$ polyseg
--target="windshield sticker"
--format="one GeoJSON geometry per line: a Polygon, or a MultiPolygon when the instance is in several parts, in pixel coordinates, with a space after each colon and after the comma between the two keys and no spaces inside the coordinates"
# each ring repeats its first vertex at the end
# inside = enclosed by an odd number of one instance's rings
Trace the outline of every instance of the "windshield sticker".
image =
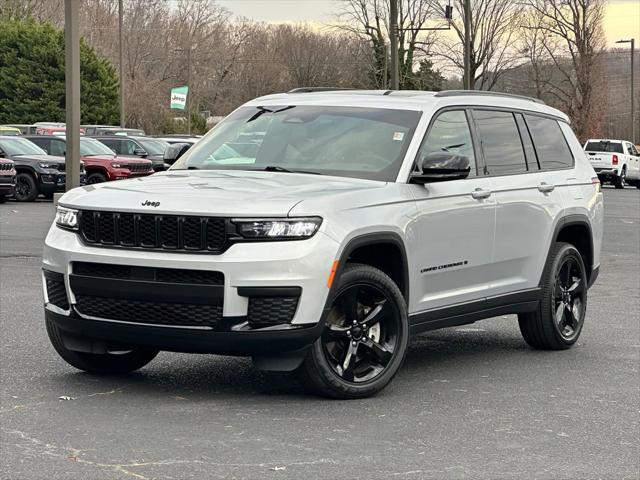
{"type": "Polygon", "coordinates": [[[406,135],[402,132],[395,132],[393,135],[393,140],[396,141],[401,141],[404,139],[404,135],[406,135]]]}

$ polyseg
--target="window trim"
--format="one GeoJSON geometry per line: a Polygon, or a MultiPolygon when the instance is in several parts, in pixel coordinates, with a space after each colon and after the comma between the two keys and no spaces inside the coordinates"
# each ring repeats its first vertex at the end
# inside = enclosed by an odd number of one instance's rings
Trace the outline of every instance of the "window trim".
{"type": "Polygon", "coordinates": [[[470,109],[468,106],[451,105],[442,108],[433,113],[427,128],[419,143],[416,153],[412,162],[412,165],[405,183],[410,183],[412,173],[413,173],[418,166],[418,164],[421,148],[428,136],[431,132],[436,120],[438,119],[441,114],[451,111],[460,111],[464,113],[470,133],[475,160],[475,176],[469,176],[464,179],[454,180],[457,181],[462,181],[475,179],[483,177],[480,173],[480,168],[479,143],[474,130],[473,120],[470,114],[470,109]]]}
{"type": "Polygon", "coordinates": [[[516,122],[521,138],[521,140],[525,154],[525,158],[527,162],[527,172],[532,171],[533,172],[542,170],[540,161],[539,156],[528,125],[525,120],[524,115],[520,113],[515,113],[516,122]],[[522,127],[526,130],[526,135],[534,153],[534,158],[532,159],[528,158],[531,156],[527,153],[527,149],[525,146],[525,139],[524,137],[525,133],[523,132],[522,127]],[[530,160],[535,162],[536,167],[537,165],[537,170],[532,170],[529,168],[530,160]]]}
{"type": "Polygon", "coordinates": [[[478,128],[475,117],[472,113],[476,110],[491,111],[498,111],[511,114],[519,136],[526,170],[519,172],[495,174],[487,173],[486,162],[481,142],[479,139],[480,148],[482,153],[483,169],[484,177],[501,177],[506,176],[521,175],[540,172],[542,170],[534,171],[529,170],[527,161],[527,157],[522,140],[520,130],[518,127],[516,117],[515,118],[516,113],[513,109],[494,107],[475,106],[470,108],[474,122],[474,128],[478,128]]]}

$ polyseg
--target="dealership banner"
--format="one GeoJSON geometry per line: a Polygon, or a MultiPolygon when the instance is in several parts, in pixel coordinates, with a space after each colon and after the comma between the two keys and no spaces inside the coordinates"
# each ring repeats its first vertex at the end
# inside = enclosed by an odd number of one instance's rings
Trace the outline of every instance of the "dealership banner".
{"type": "Polygon", "coordinates": [[[175,109],[180,109],[184,110],[186,105],[187,98],[188,92],[188,86],[184,86],[180,87],[176,87],[171,90],[171,99],[170,108],[175,109]]]}

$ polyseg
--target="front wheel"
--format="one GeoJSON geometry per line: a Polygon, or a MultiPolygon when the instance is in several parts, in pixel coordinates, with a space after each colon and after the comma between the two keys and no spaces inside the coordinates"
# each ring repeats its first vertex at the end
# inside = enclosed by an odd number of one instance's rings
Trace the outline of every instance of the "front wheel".
{"type": "Polygon", "coordinates": [[[92,374],[102,375],[127,373],[141,368],[146,365],[154,359],[158,353],[157,350],[137,348],[123,353],[113,353],[97,354],[80,352],[67,349],[64,343],[59,330],[54,323],[47,319],[46,322],[46,327],[49,338],[56,351],[67,363],[76,368],[92,374]]]}
{"type": "Polygon", "coordinates": [[[17,201],[26,202],[31,202],[35,200],[39,194],[37,186],[35,181],[32,175],[28,173],[19,173],[16,178],[16,184],[15,188],[14,197],[17,201]]]}
{"type": "Polygon", "coordinates": [[[537,311],[519,315],[518,319],[521,332],[526,342],[531,346],[538,349],[553,350],[561,350],[570,348],[579,338],[584,322],[587,304],[587,281],[586,272],[581,255],[573,245],[557,242],[553,247],[543,273],[541,298],[539,307],[537,311]]]}
{"type": "Polygon", "coordinates": [[[92,173],[87,177],[86,184],[95,184],[102,183],[107,181],[107,177],[104,174],[100,173],[92,173]]]}
{"type": "Polygon", "coordinates": [[[353,264],[347,266],[339,280],[323,334],[311,347],[300,370],[303,376],[303,381],[317,393],[329,397],[345,399],[363,398],[376,394],[390,382],[399,369],[406,355],[409,333],[407,308],[406,303],[397,285],[382,271],[366,265],[353,264]]]}

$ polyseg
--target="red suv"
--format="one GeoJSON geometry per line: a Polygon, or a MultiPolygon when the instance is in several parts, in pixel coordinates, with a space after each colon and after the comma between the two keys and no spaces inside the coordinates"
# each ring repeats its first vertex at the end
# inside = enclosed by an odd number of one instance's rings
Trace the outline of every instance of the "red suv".
{"type": "MultiPolygon", "coordinates": [[[[91,184],[150,175],[154,172],[151,160],[118,157],[113,151],[97,140],[85,137],[80,137],[80,150],[81,158],[85,165],[87,184],[91,184]]],[[[66,140],[64,136],[41,135],[28,135],[24,137],[37,145],[51,155],[65,156],[66,140]]]]}
{"type": "Polygon", "coordinates": [[[9,196],[13,195],[16,181],[16,172],[13,161],[5,158],[0,158],[0,203],[4,203],[9,196]]]}

